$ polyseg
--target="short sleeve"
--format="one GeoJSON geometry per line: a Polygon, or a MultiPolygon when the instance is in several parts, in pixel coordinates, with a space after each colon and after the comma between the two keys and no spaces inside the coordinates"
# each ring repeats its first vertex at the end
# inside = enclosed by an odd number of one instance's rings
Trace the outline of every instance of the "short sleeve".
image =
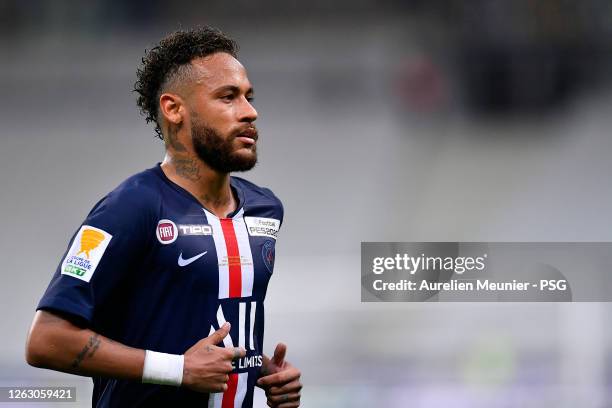
{"type": "Polygon", "coordinates": [[[56,311],[68,314],[91,323],[96,309],[108,302],[116,288],[124,282],[129,275],[130,268],[151,244],[151,239],[154,234],[154,227],[151,223],[155,202],[141,192],[128,188],[122,188],[111,193],[96,204],[70,241],[67,251],[55,272],[47,289],[39,303],[37,309],[56,311]]]}

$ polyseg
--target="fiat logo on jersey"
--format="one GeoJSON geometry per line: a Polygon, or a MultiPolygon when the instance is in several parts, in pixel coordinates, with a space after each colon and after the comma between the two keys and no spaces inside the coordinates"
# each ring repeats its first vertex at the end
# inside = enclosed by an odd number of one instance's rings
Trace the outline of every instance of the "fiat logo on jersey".
{"type": "Polygon", "coordinates": [[[162,244],[166,245],[175,242],[178,236],[178,230],[176,224],[172,221],[167,219],[163,219],[158,222],[156,230],[157,240],[162,244]]]}

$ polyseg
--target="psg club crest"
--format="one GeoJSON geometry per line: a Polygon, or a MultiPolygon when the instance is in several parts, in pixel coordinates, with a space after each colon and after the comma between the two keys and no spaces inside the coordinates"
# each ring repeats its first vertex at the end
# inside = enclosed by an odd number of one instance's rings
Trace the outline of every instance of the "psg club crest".
{"type": "Polygon", "coordinates": [[[262,248],[262,255],[263,261],[269,272],[272,273],[274,265],[275,255],[275,246],[273,241],[267,240],[264,244],[262,248]]]}

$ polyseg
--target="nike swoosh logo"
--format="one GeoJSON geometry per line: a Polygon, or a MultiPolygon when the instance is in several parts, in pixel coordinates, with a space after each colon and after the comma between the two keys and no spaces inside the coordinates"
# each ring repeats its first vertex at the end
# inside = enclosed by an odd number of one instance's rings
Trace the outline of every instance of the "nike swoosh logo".
{"type": "Polygon", "coordinates": [[[183,259],[182,255],[182,251],[180,254],[178,260],[178,265],[181,267],[187,266],[203,256],[208,252],[206,251],[204,252],[187,259],[183,259]]]}

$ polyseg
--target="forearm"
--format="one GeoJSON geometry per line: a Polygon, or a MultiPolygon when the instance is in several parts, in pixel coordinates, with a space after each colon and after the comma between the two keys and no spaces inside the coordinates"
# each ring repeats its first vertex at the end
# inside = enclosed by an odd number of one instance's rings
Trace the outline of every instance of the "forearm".
{"type": "Polygon", "coordinates": [[[77,327],[68,321],[49,312],[39,311],[36,315],[29,335],[27,349],[27,357],[28,363],[34,366],[87,376],[98,376],[136,380],[140,380],[142,376],[145,355],[145,351],[127,346],[98,334],[89,329],[77,327]]]}

